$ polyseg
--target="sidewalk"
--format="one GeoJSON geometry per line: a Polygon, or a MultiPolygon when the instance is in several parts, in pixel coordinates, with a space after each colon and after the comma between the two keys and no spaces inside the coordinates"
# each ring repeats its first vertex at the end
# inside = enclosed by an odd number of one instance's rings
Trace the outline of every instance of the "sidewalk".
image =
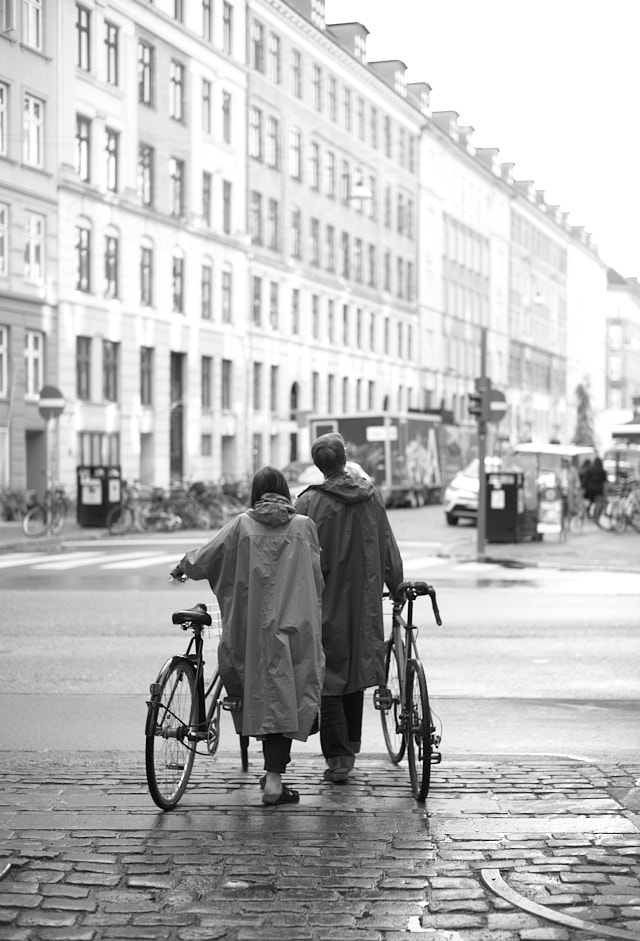
{"type": "Polygon", "coordinates": [[[433,770],[431,791],[424,806],[411,798],[406,763],[394,767],[383,755],[362,755],[347,786],[322,782],[322,758],[295,757],[287,777],[301,791],[301,804],[264,809],[257,781],[263,765],[253,743],[250,772],[244,774],[234,756],[196,760],[192,784],[176,810],[159,813],[147,794],[142,754],[3,754],[0,853],[0,938],[87,941],[102,939],[165,939],[169,941],[271,941],[397,941],[419,934],[435,941],[571,941],[588,937],[640,939],[640,765],[602,766],[553,757],[447,758],[433,770]],[[596,935],[578,930],[578,918],[590,922],[596,935]]]}

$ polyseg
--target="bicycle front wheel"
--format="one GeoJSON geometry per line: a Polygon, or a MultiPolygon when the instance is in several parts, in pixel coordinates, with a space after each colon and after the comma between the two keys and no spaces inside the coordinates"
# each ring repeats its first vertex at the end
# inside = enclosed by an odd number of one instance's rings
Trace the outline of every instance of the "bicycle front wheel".
{"type": "Polygon", "coordinates": [[[169,810],[176,806],[187,786],[194,762],[197,739],[193,732],[194,720],[197,711],[195,669],[189,662],[179,661],[173,664],[162,681],[152,686],[152,697],[149,704],[145,757],[147,781],[152,800],[163,810],[169,810]]]}
{"type": "Polygon", "coordinates": [[[429,791],[431,767],[431,718],[426,681],[423,665],[419,661],[413,660],[409,663],[407,691],[407,752],[410,776],[413,794],[416,800],[424,801],[429,791]]]}
{"type": "Polygon", "coordinates": [[[38,537],[44,535],[48,527],[48,517],[46,508],[40,504],[36,504],[29,509],[23,518],[22,525],[24,534],[29,537],[38,537]]]}
{"type": "Polygon", "coordinates": [[[58,535],[63,528],[67,513],[66,505],[62,504],[54,504],[51,509],[50,530],[53,535],[58,535]]]}
{"type": "Polygon", "coordinates": [[[129,532],[133,525],[133,512],[129,507],[119,506],[115,506],[109,512],[106,519],[106,524],[108,531],[111,535],[123,535],[129,532]]]}
{"type": "Polygon", "coordinates": [[[384,686],[390,694],[390,703],[387,698],[387,703],[382,702],[380,710],[383,733],[388,753],[392,762],[399,763],[404,756],[406,744],[404,725],[402,697],[400,683],[400,677],[402,673],[402,654],[398,652],[392,636],[387,643],[385,667],[385,677],[384,686]]]}

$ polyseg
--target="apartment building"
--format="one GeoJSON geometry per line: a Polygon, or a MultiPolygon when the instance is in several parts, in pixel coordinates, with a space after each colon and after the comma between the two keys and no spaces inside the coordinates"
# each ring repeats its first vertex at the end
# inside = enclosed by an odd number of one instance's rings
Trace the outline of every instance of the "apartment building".
{"type": "Polygon", "coordinates": [[[56,133],[59,102],[56,57],[58,41],[57,2],[50,0],[45,17],[42,0],[27,0],[20,4],[0,4],[0,484],[45,491],[45,471],[57,472],[55,430],[47,437],[45,424],[38,411],[39,394],[43,385],[57,381],[58,225],[56,178],[56,133]]]}
{"type": "Polygon", "coordinates": [[[606,358],[606,406],[611,412],[615,423],[630,420],[640,397],[640,285],[637,278],[625,278],[614,269],[609,268],[607,275],[609,288],[607,312],[607,336],[604,351],[606,358]]]}

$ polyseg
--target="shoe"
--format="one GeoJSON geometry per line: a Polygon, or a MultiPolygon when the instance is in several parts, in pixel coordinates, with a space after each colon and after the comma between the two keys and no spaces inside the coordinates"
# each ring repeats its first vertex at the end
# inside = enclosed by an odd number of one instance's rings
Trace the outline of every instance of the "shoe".
{"type": "Polygon", "coordinates": [[[323,777],[325,781],[333,783],[340,783],[347,784],[349,773],[351,769],[345,766],[341,767],[339,766],[334,768],[329,768],[325,770],[323,777]]]}
{"type": "Polygon", "coordinates": [[[283,785],[280,793],[276,798],[265,794],[262,798],[262,803],[268,806],[274,806],[282,804],[297,803],[299,802],[300,796],[298,791],[283,785]]]}

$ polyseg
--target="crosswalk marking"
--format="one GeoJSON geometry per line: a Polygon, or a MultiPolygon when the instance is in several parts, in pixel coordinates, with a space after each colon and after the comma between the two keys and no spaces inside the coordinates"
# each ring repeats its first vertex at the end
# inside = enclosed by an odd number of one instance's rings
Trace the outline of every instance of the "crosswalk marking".
{"type": "Polygon", "coordinates": [[[408,570],[422,569],[427,570],[444,564],[450,561],[449,559],[439,556],[424,556],[422,557],[403,559],[403,568],[405,572],[408,570]]]}
{"type": "Polygon", "coordinates": [[[99,565],[102,569],[113,570],[140,568],[162,563],[167,565],[170,563],[177,564],[181,557],[179,550],[171,554],[150,556],[146,555],[140,558],[135,558],[129,561],[113,562],[99,565]]]}
{"type": "Polygon", "coordinates": [[[42,560],[42,555],[35,553],[28,554],[22,553],[6,556],[0,556],[0,568],[4,569],[27,564],[36,559],[42,560]]]}
{"type": "MultiPolygon", "coordinates": [[[[91,552],[93,553],[83,553],[83,558],[70,558],[67,556],[62,557],[58,556],[57,561],[52,561],[39,564],[32,564],[31,567],[38,571],[59,571],[86,566],[98,563],[104,558],[104,553],[91,552]]],[[[111,560],[120,559],[132,559],[137,557],[139,553],[131,552],[108,556],[111,560]]]]}

